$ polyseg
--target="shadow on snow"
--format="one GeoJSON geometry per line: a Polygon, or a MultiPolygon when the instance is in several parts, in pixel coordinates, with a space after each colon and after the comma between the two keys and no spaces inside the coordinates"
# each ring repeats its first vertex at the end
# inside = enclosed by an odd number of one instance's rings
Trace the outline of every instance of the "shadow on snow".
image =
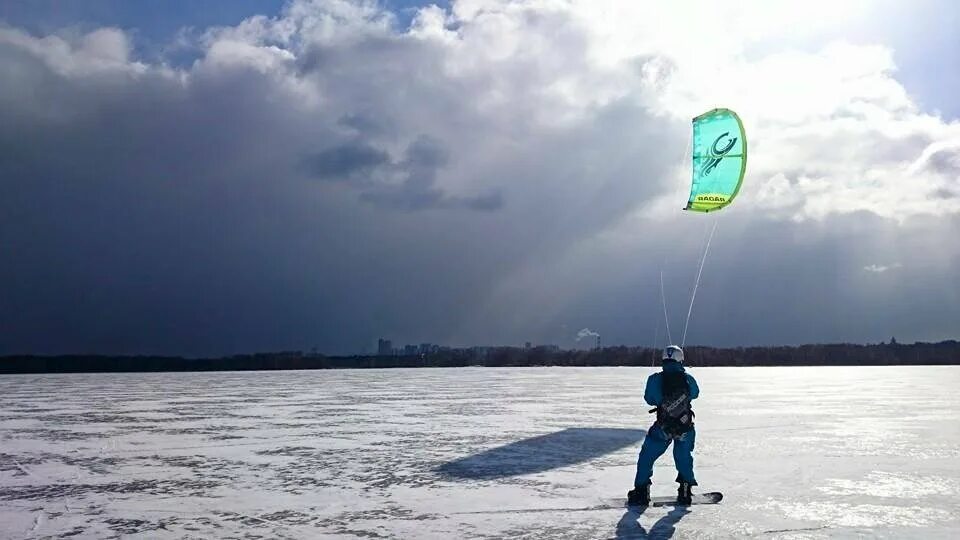
{"type": "Polygon", "coordinates": [[[644,430],[613,428],[569,428],[557,432],[525,439],[446,463],[437,468],[438,473],[457,479],[492,479],[540,472],[585,462],[638,443],[646,435],[644,430]]]}
{"type": "Polygon", "coordinates": [[[648,533],[638,521],[645,508],[631,508],[623,515],[617,525],[615,539],[620,540],[665,540],[671,538],[675,533],[677,524],[690,510],[684,506],[678,506],[662,517],[650,529],[648,533]]]}

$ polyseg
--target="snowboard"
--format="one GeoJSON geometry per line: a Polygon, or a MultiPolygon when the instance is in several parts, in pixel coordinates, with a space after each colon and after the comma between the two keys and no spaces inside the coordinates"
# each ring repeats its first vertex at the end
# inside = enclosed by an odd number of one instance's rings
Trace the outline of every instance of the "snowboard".
{"type": "MultiPolygon", "coordinates": [[[[671,496],[651,497],[648,507],[677,506],[683,506],[703,504],[713,504],[718,503],[723,499],[723,494],[719,492],[709,492],[705,493],[699,493],[693,494],[691,502],[684,504],[678,503],[676,496],[671,496]]],[[[627,505],[624,500],[624,506],[641,508],[642,506],[627,505]]]]}

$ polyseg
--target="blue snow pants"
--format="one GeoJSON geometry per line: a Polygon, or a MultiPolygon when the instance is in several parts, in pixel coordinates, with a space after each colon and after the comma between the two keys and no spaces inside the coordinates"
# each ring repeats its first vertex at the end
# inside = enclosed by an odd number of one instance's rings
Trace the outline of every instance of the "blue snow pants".
{"type": "Polygon", "coordinates": [[[697,485],[694,475],[692,454],[695,443],[696,433],[694,429],[674,439],[667,435],[658,424],[654,424],[648,431],[639,454],[637,465],[637,470],[634,485],[638,487],[650,483],[653,472],[654,463],[666,450],[672,439],[673,445],[673,454],[675,465],[678,471],[677,482],[685,481],[693,485],[697,485]]]}

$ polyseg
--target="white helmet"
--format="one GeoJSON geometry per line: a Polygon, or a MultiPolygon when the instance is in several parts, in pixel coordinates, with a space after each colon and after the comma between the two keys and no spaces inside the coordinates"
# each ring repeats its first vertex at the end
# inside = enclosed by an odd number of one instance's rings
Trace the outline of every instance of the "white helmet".
{"type": "Polygon", "coordinates": [[[684,359],[684,354],[682,348],[678,346],[674,345],[670,345],[663,350],[662,359],[664,362],[669,361],[675,361],[682,364],[684,359]]]}

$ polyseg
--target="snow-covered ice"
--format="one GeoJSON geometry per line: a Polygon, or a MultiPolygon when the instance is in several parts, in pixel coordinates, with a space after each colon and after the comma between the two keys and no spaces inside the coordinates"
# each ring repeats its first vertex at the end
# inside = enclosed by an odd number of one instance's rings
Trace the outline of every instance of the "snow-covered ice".
{"type": "MultiPolygon", "coordinates": [[[[198,373],[35,375],[0,376],[0,538],[438,538],[841,538],[960,538],[960,367],[693,368],[703,393],[694,403],[697,416],[696,468],[701,491],[724,491],[720,505],[649,509],[641,514],[609,504],[631,488],[637,451],[651,419],[641,395],[650,368],[565,368],[557,367],[198,373]]],[[[655,468],[653,495],[675,494],[673,463],[668,451],[655,468]]]]}

